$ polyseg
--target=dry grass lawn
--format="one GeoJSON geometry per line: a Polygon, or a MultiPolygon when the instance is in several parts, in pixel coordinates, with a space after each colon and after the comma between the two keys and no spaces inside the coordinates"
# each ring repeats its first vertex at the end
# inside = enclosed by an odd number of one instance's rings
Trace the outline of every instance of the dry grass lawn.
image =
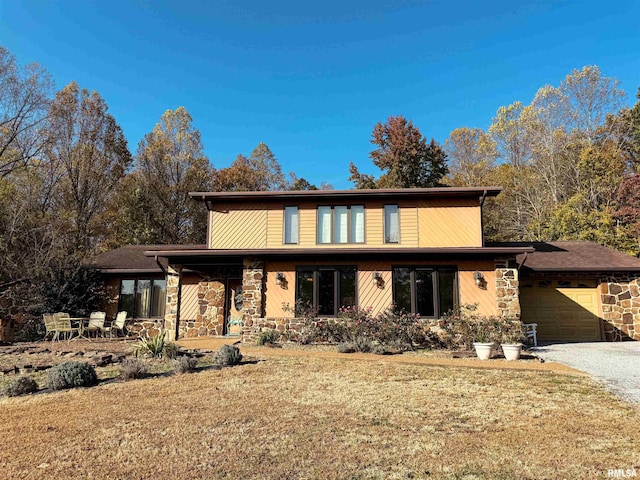
{"type": "Polygon", "coordinates": [[[10,479],[86,478],[99,479],[177,479],[246,478],[275,479],[388,479],[392,478],[497,479],[606,478],[609,468],[640,468],[640,409],[618,400],[584,376],[542,371],[489,369],[429,365],[357,358],[260,354],[260,350],[250,350],[260,361],[222,370],[206,370],[191,374],[101,385],[94,388],[0,400],[0,477],[10,479]]]}

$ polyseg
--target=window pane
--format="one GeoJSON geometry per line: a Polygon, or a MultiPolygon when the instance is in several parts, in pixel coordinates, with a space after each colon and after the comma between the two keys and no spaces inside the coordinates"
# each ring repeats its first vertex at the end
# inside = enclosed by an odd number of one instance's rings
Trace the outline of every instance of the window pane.
{"type": "Polygon", "coordinates": [[[166,300],[166,280],[154,280],[152,286],[152,299],[150,317],[163,317],[164,315],[166,300]]]}
{"type": "Polygon", "coordinates": [[[435,316],[434,294],[433,285],[433,278],[434,272],[431,270],[416,270],[415,274],[416,290],[416,313],[427,317],[431,317],[435,316]]]}
{"type": "Polygon", "coordinates": [[[399,243],[399,233],[398,210],[398,205],[384,205],[385,223],[385,243],[399,243]]]}
{"type": "Polygon", "coordinates": [[[335,270],[320,270],[318,273],[318,304],[317,306],[319,315],[335,315],[335,270]]]}
{"type": "Polygon", "coordinates": [[[396,309],[408,312],[412,312],[411,301],[411,279],[410,270],[407,268],[393,268],[393,282],[394,302],[396,309]]]}
{"type": "Polygon", "coordinates": [[[136,297],[136,306],[135,310],[137,318],[149,318],[149,310],[151,298],[151,280],[138,280],[137,286],[136,297]]]}
{"type": "Polygon", "coordinates": [[[297,272],[296,285],[296,301],[306,307],[313,307],[313,271],[309,270],[301,270],[297,272]]]}
{"type": "Polygon", "coordinates": [[[365,219],[364,206],[351,206],[351,241],[354,243],[364,243],[364,233],[365,229],[364,227],[365,219]]]}
{"type": "Polygon", "coordinates": [[[439,276],[440,315],[444,315],[454,310],[455,304],[455,280],[456,276],[454,271],[440,271],[439,276]]]}
{"type": "Polygon", "coordinates": [[[317,213],[318,217],[318,226],[317,243],[331,243],[331,207],[318,207],[317,213]]]}
{"type": "Polygon", "coordinates": [[[121,311],[127,311],[129,316],[134,316],[134,309],[135,280],[122,280],[119,301],[119,305],[118,309],[121,311]]]}
{"type": "Polygon", "coordinates": [[[334,243],[348,243],[348,210],[346,206],[335,206],[334,209],[334,243]]]}
{"type": "Polygon", "coordinates": [[[344,306],[352,306],[356,305],[356,269],[352,268],[340,270],[340,280],[339,307],[344,306]]]}
{"type": "Polygon", "coordinates": [[[284,244],[298,244],[298,230],[299,232],[298,224],[298,207],[294,206],[285,207],[285,229],[284,236],[285,234],[284,244]]]}

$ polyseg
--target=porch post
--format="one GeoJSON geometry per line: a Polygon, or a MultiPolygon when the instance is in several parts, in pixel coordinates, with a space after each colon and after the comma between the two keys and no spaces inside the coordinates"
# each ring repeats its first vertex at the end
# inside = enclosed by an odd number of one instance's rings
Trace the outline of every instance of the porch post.
{"type": "Polygon", "coordinates": [[[166,301],[164,323],[164,327],[166,334],[166,341],[172,341],[177,340],[178,336],[180,303],[180,292],[181,282],[182,266],[178,265],[170,265],[167,267],[166,286],[167,290],[166,295],[166,301]]]}
{"type": "Polygon", "coordinates": [[[245,327],[249,327],[253,325],[257,319],[261,318],[263,313],[263,297],[262,292],[263,288],[264,264],[261,260],[246,257],[243,261],[243,283],[242,287],[243,291],[243,319],[245,327]]]}
{"type": "Polygon", "coordinates": [[[509,268],[510,258],[495,258],[495,265],[496,300],[498,315],[504,317],[511,317],[520,318],[521,312],[519,297],[519,278],[517,268],[509,268]]]}

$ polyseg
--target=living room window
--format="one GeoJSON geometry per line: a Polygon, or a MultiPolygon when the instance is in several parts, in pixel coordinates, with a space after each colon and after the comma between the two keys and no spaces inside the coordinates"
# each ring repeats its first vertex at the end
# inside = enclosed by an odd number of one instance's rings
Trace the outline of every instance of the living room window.
{"type": "Polygon", "coordinates": [[[138,318],[151,318],[164,316],[166,297],[166,281],[163,279],[139,279],[135,280],[122,280],[120,290],[118,311],[127,311],[129,317],[138,318]]]}
{"type": "Polygon", "coordinates": [[[390,204],[384,206],[384,233],[385,243],[399,243],[399,214],[398,205],[390,204]]]}
{"type": "Polygon", "coordinates": [[[339,267],[298,267],[296,271],[296,303],[301,303],[309,306],[316,310],[318,315],[325,316],[337,316],[339,307],[356,305],[356,267],[348,266],[339,267]]]}
{"type": "Polygon", "coordinates": [[[365,239],[365,213],[363,205],[354,205],[350,206],[319,206],[317,210],[317,244],[331,244],[364,243],[365,239]]]}
{"type": "Polygon", "coordinates": [[[284,244],[299,244],[299,214],[297,206],[287,206],[284,210],[284,244]]]}
{"type": "Polygon", "coordinates": [[[397,309],[412,313],[419,314],[424,317],[433,317],[437,318],[455,309],[458,305],[457,270],[451,267],[393,267],[393,299],[397,309]]]}

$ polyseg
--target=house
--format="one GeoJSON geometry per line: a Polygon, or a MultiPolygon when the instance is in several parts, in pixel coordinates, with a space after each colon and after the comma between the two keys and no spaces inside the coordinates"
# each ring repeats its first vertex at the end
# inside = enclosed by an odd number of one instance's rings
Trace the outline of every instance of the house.
{"type": "Polygon", "coordinates": [[[252,340],[263,328],[296,329],[301,325],[293,313],[295,304],[307,304],[322,317],[336,317],[341,306],[356,305],[372,308],[374,314],[392,305],[428,318],[436,318],[462,304],[477,304],[479,314],[521,317],[524,322],[538,322],[540,340],[600,340],[627,337],[640,339],[640,294],[637,279],[640,274],[640,260],[588,242],[559,242],[547,244],[505,243],[485,243],[482,230],[482,207],[486,198],[500,194],[500,187],[266,192],[194,192],[189,195],[209,210],[206,245],[127,246],[99,256],[94,264],[104,272],[111,295],[110,310],[125,309],[134,317],[135,328],[142,333],[165,327],[171,338],[228,334],[230,319],[242,320],[243,340],[252,340]]]}

